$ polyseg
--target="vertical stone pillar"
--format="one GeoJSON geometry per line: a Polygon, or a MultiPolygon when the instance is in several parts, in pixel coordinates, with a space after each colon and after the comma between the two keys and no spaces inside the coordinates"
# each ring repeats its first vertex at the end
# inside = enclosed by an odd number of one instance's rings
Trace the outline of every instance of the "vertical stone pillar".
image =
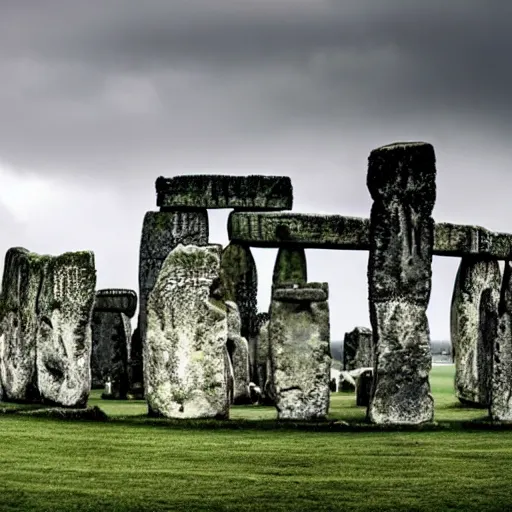
{"type": "Polygon", "coordinates": [[[132,333],[130,318],[134,316],[137,305],[137,296],[133,290],[115,289],[97,290],[92,322],[92,349],[91,366],[92,388],[104,388],[106,380],[110,379],[112,391],[110,398],[126,399],[129,388],[129,382],[128,363],[129,359],[132,333]]]}
{"type": "Polygon", "coordinates": [[[229,414],[228,390],[229,364],[226,346],[227,338],[226,308],[219,290],[219,279],[221,246],[209,245],[204,247],[178,245],[165,260],[149,298],[147,310],[147,336],[143,346],[144,362],[144,386],[150,414],[176,418],[227,418],[229,414]]]}
{"type": "Polygon", "coordinates": [[[501,279],[501,274],[497,260],[470,255],[462,258],[456,278],[452,299],[451,310],[451,338],[453,355],[455,363],[455,392],[458,399],[465,405],[476,407],[488,407],[490,395],[490,377],[492,361],[492,350],[496,333],[492,325],[492,316],[497,316],[501,279]]]}
{"type": "Polygon", "coordinates": [[[491,376],[491,395],[489,412],[492,420],[499,421],[512,421],[512,262],[509,258],[505,263],[503,279],[500,296],[498,312],[497,331],[493,344],[491,376]]]}
{"type": "Polygon", "coordinates": [[[221,261],[221,276],[224,300],[237,303],[241,321],[241,336],[247,340],[249,345],[251,379],[254,380],[255,370],[255,360],[257,329],[256,319],[257,313],[257,272],[256,265],[249,246],[233,243],[229,243],[222,252],[221,261]]]}
{"type": "Polygon", "coordinates": [[[307,282],[307,265],[305,251],[303,247],[279,247],[273,272],[273,285],[286,284],[303,284],[307,282]]]}
{"type": "Polygon", "coordinates": [[[367,185],[373,200],[370,218],[370,246],[368,270],[370,319],[372,324],[376,359],[373,392],[368,409],[369,420],[378,424],[416,424],[433,420],[433,403],[428,376],[431,368],[430,334],[426,312],[430,296],[434,222],[432,216],[436,193],[436,173],[434,148],[429,144],[419,143],[396,143],[373,150],[369,157],[367,185]]]}
{"type": "Polygon", "coordinates": [[[310,420],[323,418],[328,414],[329,400],[329,388],[331,359],[330,354],[330,333],[327,283],[308,283],[301,285],[283,285],[273,288],[272,300],[270,312],[269,338],[272,386],[275,393],[275,403],[278,413],[278,419],[310,420]]]}
{"type": "Polygon", "coordinates": [[[343,370],[348,371],[359,368],[372,367],[374,363],[373,350],[373,335],[371,329],[364,327],[356,327],[352,331],[345,334],[343,348],[343,370]]]}
{"type": "Polygon", "coordinates": [[[132,337],[131,358],[131,387],[140,389],[142,385],[142,348],[145,341],[147,320],[146,313],[148,297],[155,284],[162,265],[168,255],[178,244],[189,245],[206,245],[208,241],[208,217],[206,209],[195,209],[197,210],[147,212],[144,218],[140,249],[139,284],[139,305],[138,332],[132,337]]]}

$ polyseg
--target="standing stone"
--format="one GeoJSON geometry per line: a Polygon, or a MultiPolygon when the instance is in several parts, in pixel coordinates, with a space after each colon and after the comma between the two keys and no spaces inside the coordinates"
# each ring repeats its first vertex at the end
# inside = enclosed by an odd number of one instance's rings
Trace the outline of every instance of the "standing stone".
{"type": "Polygon", "coordinates": [[[453,356],[455,363],[455,388],[456,396],[463,404],[476,407],[489,407],[492,358],[492,351],[496,334],[493,324],[493,317],[497,315],[500,291],[501,277],[499,266],[496,260],[487,258],[481,259],[477,256],[467,256],[462,258],[457,275],[452,298],[451,313],[451,337],[453,356]]]}
{"type": "Polygon", "coordinates": [[[417,424],[433,420],[434,409],[428,376],[431,368],[430,334],[426,312],[430,296],[434,222],[432,216],[436,193],[435,177],[436,173],[434,148],[429,144],[419,143],[397,143],[379,148],[371,152],[369,159],[367,183],[373,202],[370,218],[370,247],[368,268],[370,317],[373,330],[376,361],[373,391],[368,410],[369,421],[379,424],[417,424]]]}
{"type": "Polygon", "coordinates": [[[6,253],[0,300],[0,379],[3,389],[3,401],[33,401],[38,399],[36,371],[36,337],[38,324],[36,312],[39,289],[47,259],[22,248],[11,248],[6,253]]]}
{"type": "Polygon", "coordinates": [[[367,407],[370,404],[371,388],[373,381],[373,368],[366,368],[357,376],[356,381],[356,406],[363,406],[367,407]]]}
{"type": "Polygon", "coordinates": [[[50,257],[45,269],[45,274],[41,284],[38,301],[38,330],[36,340],[36,363],[38,388],[43,401],[67,407],[85,407],[91,386],[91,377],[90,364],[92,343],[91,336],[91,320],[95,297],[96,273],[94,266],[94,257],[92,252],[85,252],[66,253],[57,257],[50,257]]]}
{"type": "Polygon", "coordinates": [[[140,252],[139,281],[139,299],[138,336],[133,336],[131,351],[131,368],[132,380],[131,384],[134,389],[142,387],[141,379],[143,374],[142,367],[142,348],[145,341],[147,320],[146,315],[148,297],[155,284],[162,265],[168,255],[178,244],[187,245],[193,244],[201,246],[208,244],[208,217],[206,208],[197,210],[189,211],[147,212],[144,218],[141,241],[140,252]]]}
{"type": "Polygon", "coordinates": [[[227,347],[233,370],[233,404],[244,404],[251,403],[249,387],[250,380],[249,363],[249,349],[247,340],[240,336],[241,324],[240,317],[236,303],[227,300],[226,304],[227,312],[227,325],[228,329],[227,340],[227,347]]]}
{"type": "Polygon", "coordinates": [[[150,412],[172,418],[227,418],[229,413],[228,390],[228,370],[226,362],[227,323],[226,310],[219,287],[221,246],[213,245],[202,247],[192,245],[184,246],[179,244],[169,255],[164,262],[148,301],[147,316],[148,326],[146,341],[143,345],[144,363],[144,386],[150,412]]]}
{"type": "Polygon", "coordinates": [[[270,312],[269,338],[271,367],[271,379],[276,395],[276,406],[279,419],[310,420],[323,418],[328,414],[330,370],[331,365],[329,324],[328,287],[326,283],[307,283],[302,285],[283,285],[273,288],[272,300],[270,312]]]}
{"type": "MultiPolygon", "coordinates": [[[[509,258],[505,263],[503,279],[501,289],[498,313],[497,333],[493,343],[492,360],[490,414],[492,420],[499,421],[512,421],[512,262],[509,258]]],[[[492,294],[487,293],[487,299],[492,294]]]]}
{"type": "Polygon", "coordinates": [[[286,284],[303,284],[307,282],[307,265],[305,251],[303,247],[295,247],[283,247],[279,248],[273,272],[273,285],[286,284]]]}
{"type": "Polygon", "coordinates": [[[269,325],[270,317],[268,313],[258,313],[258,322],[259,326],[258,330],[258,334],[256,338],[256,345],[255,358],[254,360],[256,369],[254,378],[251,380],[254,382],[263,390],[269,374],[268,372],[269,364],[269,325]]]}
{"type": "Polygon", "coordinates": [[[128,364],[131,341],[131,326],[130,319],[135,313],[137,301],[136,293],[132,290],[111,289],[97,291],[96,296],[95,307],[93,312],[92,331],[92,344],[91,371],[93,388],[103,388],[107,379],[111,379],[112,387],[111,392],[112,398],[126,398],[129,388],[129,369],[128,364]]]}
{"type": "Polygon", "coordinates": [[[345,371],[348,371],[364,367],[369,367],[373,366],[373,335],[371,329],[364,327],[357,327],[352,331],[345,334],[343,349],[343,367],[345,371]]]}
{"type": "MultiPolygon", "coordinates": [[[[224,300],[234,302],[237,304],[241,320],[241,336],[248,340],[250,353],[254,354],[256,351],[256,341],[257,327],[256,323],[257,309],[257,274],[256,265],[250,249],[248,246],[237,244],[230,244],[222,251],[221,262],[221,275],[224,300]]],[[[254,380],[255,370],[255,366],[251,367],[251,379],[254,380]]]]}

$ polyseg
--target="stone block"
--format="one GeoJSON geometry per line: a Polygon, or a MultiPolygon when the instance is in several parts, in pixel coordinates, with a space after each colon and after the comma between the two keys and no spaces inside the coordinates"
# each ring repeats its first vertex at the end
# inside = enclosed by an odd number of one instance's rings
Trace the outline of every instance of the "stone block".
{"type": "Polygon", "coordinates": [[[137,306],[137,295],[135,291],[127,289],[104,289],[96,291],[95,304],[94,309],[104,311],[110,311],[124,313],[128,318],[132,318],[135,314],[137,306]]]}
{"type": "Polygon", "coordinates": [[[373,356],[373,335],[371,329],[364,327],[356,327],[350,332],[345,334],[344,340],[343,351],[344,357],[343,366],[344,370],[349,371],[358,368],[369,367],[373,366],[374,359],[373,356]]]}
{"type": "Polygon", "coordinates": [[[293,191],[290,178],[283,176],[264,176],[260,175],[240,176],[218,175],[187,175],[170,178],[159,177],[156,182],[157,204],[162,209],[173,209],[178,210],[202,208],[212,209],[225,208],[233,208],[239,210],[291,210],[293,202],[293,191]]]}

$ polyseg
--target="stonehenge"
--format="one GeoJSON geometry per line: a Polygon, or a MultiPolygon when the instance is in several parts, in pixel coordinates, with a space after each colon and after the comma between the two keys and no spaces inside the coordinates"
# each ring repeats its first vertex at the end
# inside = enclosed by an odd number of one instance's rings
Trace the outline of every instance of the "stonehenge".
{"type": "Polygon", "coordinates": [[[92,345],[91,332],[91,320],[94,303],[96,276],[93,253],[87,251],[63,254],[59,256],[43,256],[32,253],[21,247],[7,250],[0,301],[0,376],[4,400],[20,402],[40,402],[67,407],[86,407],[91,385],[90,361],[92,345]]]}
{"type": "Polygon", "coordinates": [[[92,322],[92,344],[91,367],[92,388],[103,388],[108,380],[111,384],[110,393],[104,394],[111,398],[123,399],[127,397],[130,385],[129,380],[129,364],[132,332],[130,320],[134,315],[137,307],[137,295],[133,290],[115,289],[105,289],[96,291],[92,322]]]}
{"type": "Polygon", "coordinates": [[[492,421],[512,421],[512,234],[494,232],[479,226],[434,222],[432,214],[436,198],[436,166],[434,148],[426,142],[391,143],[371,151],[368,161],[367,185],[373,204],[368,218],[293,212],[293,190],[290,178],[283,176],[190,175],[156,179],[155,186],[157,211],[146,212],[142,225],[139,261],[139,292],[117,288],[97,290],[93,253],[85,251],[45,257],[15,246],[7,251],[0,295],[0,400],[15,402],[42,403],[67,407],[86,407],[91,387],[108,389],[107,397],[121,399],[135,396],[146,400],[149,414],[171,418],[229,418],[230,405],[257,403],[275,406],[278,420],[313,421],[328,418],[330,395],[330,320],[328,283],[308,283],[306,249],[355,250],[368,252],[368,307],[371,329],[359,326],[345,335],[342,371],[355,376],[356,405],[366,407],[367,421],[381,425],[413,425],[434,421],[429,375],[432,364],[429,327],[426,312],[430,298],[433,255],[461,258],[451,303],[450,326],[455,368],[454,394],[464,406],[487,408],[492,421]],[[269,312],[257,312],[258,273],[251,248],[278,248],[273,274],[269,312]],[[231,209],[227,225],[229,244],[224,247],[209,241],[208,209],[231,209]],[[138,308],[137,327],[132,334],[130,321],[138,308]],[[505,273],[501,275],[498,261],[505,260],[505,273]]]}

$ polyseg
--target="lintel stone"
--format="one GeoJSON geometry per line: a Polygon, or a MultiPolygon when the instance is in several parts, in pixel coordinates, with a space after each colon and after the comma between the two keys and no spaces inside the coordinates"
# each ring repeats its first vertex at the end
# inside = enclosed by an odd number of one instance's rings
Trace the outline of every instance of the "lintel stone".
{"type": "Polygon", "coordinates": [[[293,191],[290,178],[285,176],[271,176],[257,175],[241,176],[219,175],[186,175],[169,178],[160,177],[156,180],[157,204],[162,210],[208,208],[212,209],[227,208],[233,208],[239,210],[261,211],[278,210],[291,210],[293,201],[293,191]]]}
{"type": "MultiPolygon", "coordinates": [[[[243,243],[255,247],[276,248],[295,245],[308,248],[369,251],[369,219],[336,215],[281,212],[276,213],[232,212],[229,217],[228,224],[229,239],[233,242],[243,243]]],[[[473,254],[492,257],[496,259],[507,259],[512,250],[512,234],[494,232],[479,226],[448,223],[436,223],[434,229],[433,255],[460,257],[473,254]]]]}

